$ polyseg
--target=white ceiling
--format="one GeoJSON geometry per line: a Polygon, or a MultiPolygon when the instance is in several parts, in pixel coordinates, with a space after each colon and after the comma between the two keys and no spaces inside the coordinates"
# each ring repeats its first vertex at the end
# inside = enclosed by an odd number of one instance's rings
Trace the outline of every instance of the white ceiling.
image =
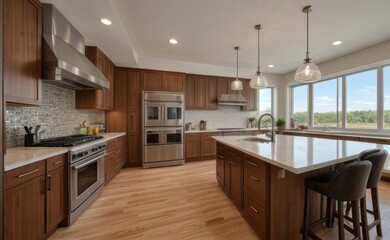
{"type": "Polygon", "coordinates": [[[157,0],[43,0],[55,5],[85,37],[88,45],[98,45],[118,66],[136,66],[138,57],[148,57],[231,67],[236,65],[234,46],[240,46],[240,68],[255,70],[257,65],[257,33],[254,29],[254,24],[262,24],[261,37],[261,54],[262,68],[263,72],[284,74],[297,68],[305,58],[306,30],[306,15],[300,12],[305,5],[314,5],[314,10],[310,15],[310,46],[311,58],[316,64],[390,39],[390,0],[369,1],[365,0],[271,0],[157,0]],[[103,17],[111,18],[112,26],[104,26],[98,20],[103,17]],[[178,40],[180,44],[173,46],[167,42],[172,36],[178,40]],[[334,40],[340,40],[344,43],[339,46],[331,46],[334,40]],[[273,69],[268,68],[267,64],[275,64],[273,69]]]}

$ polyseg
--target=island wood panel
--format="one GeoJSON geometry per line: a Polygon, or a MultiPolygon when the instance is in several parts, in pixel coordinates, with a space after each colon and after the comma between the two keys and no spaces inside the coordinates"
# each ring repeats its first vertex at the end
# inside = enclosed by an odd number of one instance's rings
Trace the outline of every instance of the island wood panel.
{"type": "Polygon", "coordinates": [[[33,105],[41,105],[41,73],[42,65],[41,61],[42,57],[42,6],[39,0],[4,0],[4,7],[2,12],[4,17],[4,25],[3,44],[4,48],[3,53],[3,65],[4,63],[3,77],[5,93],[5,101],[10,104],[33,105]]]}
{"type": "MultiPolygon", "coordinates": [[[[4,216],[3,213],[3,199],[3,187],[4,183],[3,182],[4,160],[4,156],[6,153],[6,143],[5,128],[4,111],[5,107],[4,94],[3,96],[4,90],[4,78],[0,77],[0,122],[2,122],[2,127],[0,127],[0,183],[0,216],[4,216]]],[[[3,61],[3,34],[4,28],[3,31],[0,31],[0,63],[4,62],[3,61]]],[[[0,0],[0,26],[3,26],[3,5],[4,1],[0,0]]],[[[0,217],[0,233],[1,233],[5,232],[4,231],[3,217],[0,217]]],[[[4,76],[3,75],[3,64],[0,64],[0,76],[4,76]]],[[[0,240],[2,240],[4,236],[0,234],[0,240]]]]}

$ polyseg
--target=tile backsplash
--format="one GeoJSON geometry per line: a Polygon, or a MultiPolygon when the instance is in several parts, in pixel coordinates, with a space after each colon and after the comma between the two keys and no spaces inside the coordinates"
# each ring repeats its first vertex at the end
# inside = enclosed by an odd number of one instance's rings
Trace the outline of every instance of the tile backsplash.
{"type": "Polygon", "coordinates": [[[75,134],[79,134],[79,125],[85,120],[87,124],[96,123],[105,123],[105,115],[103,111],[95,110],[79,110],[75,109],[75,90],[66,89],[42,82],[42,105],[38,107],[6,107],[6,125],[7,147],[12,147],[24,145],[24,139],[25,131],[23,126],[31,126],[42,125],[41,130],[46,130],[46,132],[42,134],[42,138],[47,138],[75,134]]]}
{"type": "Polygon", "coordinates": [[[201,120],[205,120],[207,123],[207,129],[226,128],[231,128],[235,127],[240,128],[247,128],[247,122],[249,117],[255,117],[253,116],[259,117],[258,111],[250,111],[248,112],[244,111],[240,111],[240,107],[236,106],[224,106],[220,105],[222,106],[218,106],[218,110],[209,110],[205,111],[199,110],[189,110],[185,111],[185,123],[191,122],[193,128],[199,129],[199,124],[201,120]]]}

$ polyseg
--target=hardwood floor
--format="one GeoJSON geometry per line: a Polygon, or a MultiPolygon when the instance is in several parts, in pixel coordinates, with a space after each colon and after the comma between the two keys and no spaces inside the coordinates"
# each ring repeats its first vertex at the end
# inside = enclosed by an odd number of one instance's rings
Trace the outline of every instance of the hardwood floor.
{"type": "MultiPolygon", "coordinates": [[[[50,240],[61,239],[135,239],[150,240],[157,239],[161,240],[204,239],[232,239],[249,240],[258,238],[217,184],[215,176],[215,160],[199,162],[187,163],[182,166],[149,169],[135,168],[123,169],[104,189],[100,197],[92,205],[71,227],[58,229],[50,238],[50,240]]],[[[384,239],[390,239],[390,183],[382,182],[380,186],[381,207],[384,239]]],[[[337,239],[337,228],[331,229],[322,228],[318,230],[319,235],[325,239],[337,239]]],[[[376,237],[375,230],[370,231],[371,239],[381,239],[376,237]]]]}

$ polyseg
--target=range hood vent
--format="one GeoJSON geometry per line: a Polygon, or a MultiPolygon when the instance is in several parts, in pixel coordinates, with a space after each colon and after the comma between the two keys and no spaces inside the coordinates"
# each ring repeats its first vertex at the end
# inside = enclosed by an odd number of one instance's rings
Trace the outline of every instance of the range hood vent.
{"type": "Polygon", "coordinates": [[[238,106],[246,106],[247,102],[243,95],[241,94],[222,94],[220,99],[218,100],[218,104],[221,105],[238,106]]]}
{"type": "Polygon", "coordinates": [[[70,22],[51,4],[43,4],[43,81],[66,88],[77,90],[109,89],[109,85],[108,81],[98,68],[85,57],[85,42],[84,38],[70,22]]]}

